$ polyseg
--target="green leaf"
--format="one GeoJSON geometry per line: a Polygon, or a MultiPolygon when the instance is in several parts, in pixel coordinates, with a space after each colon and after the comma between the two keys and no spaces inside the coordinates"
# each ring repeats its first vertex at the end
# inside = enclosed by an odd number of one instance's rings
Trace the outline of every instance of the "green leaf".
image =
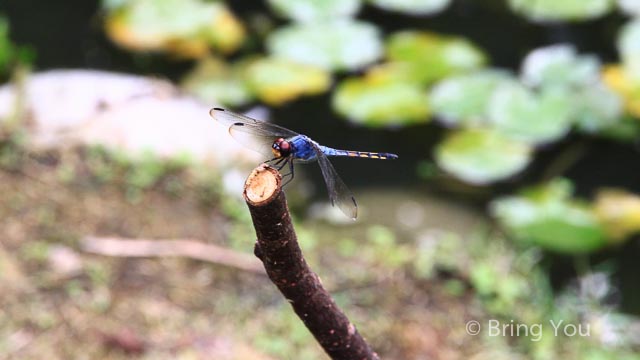
{"type": "Polygon", "coordinates": [[[547,184],[526,190],[519,196],[510,196],[501,198],[492,202],[490,207],[492,213],[506,230],[514,239],[529,244],[537,245],[552,251],[570,254],[587,253],[597,250],[606,245],[605,232],[603,227],[598,221],[596,217],[586,205],[570,197],[571,187],[569,182],[565,180],[556,180],[547,184]]]}
{"type": "Polygon", "coordinates": [[[35,54],[32,48],[23,46],[16,46],[11,40],[9,35],[10,31],[10,25],[8,20],[4,17],[0,15],[0,75],[9,74],[15,66],[21,63],[31,63],[35,56],[35,54]]]}
{"type": "Polygon", "coordinates": [[[6,18],[0,16],[0,74],[7,72],[11,62],[14,57],[14,47],[10,40],[9,35],[9,24],[6,18]]]}
{"type": "Polygon", "coordinates": [[[208,57],[198,63],[196,67],[186,75],[182,82],[182,86],[189,92],[197,96],[202,100],[209,103],[217,103],[232,107],[236,107],[244,105],[253,100],[253,96],[244,78],[244,74],[250,61],[242,61],[230,66],[225,63],[218,58],[208,57]]]}
{"type": "Polygon", "coordinates": [[[385,10],[403,12],[412,15],[421,15],[432,14],[440,12],[446,8],[450,4],[451,0],[369,0],[369,2],[376,6],[385,10]]]}
{"type": "Polygon", "coordinates": [[[306,22],[324,20],[330,20],[342,17],[351,17],[361,8],[361,0],[298,0],[294,1],[284,0],[269,0],[270,6],[279,14],[295,21],[306,22]]]}
{"type": "Polygon", "coordinates": [[[411,66],[413,77],[418,81],[426,84],[456,73],[476,69],[485,64],[486,56],[481,50],[464,38],[445,36],[427,32],[420,32],[404,31],[391,34],[386,43],[386,51],[388,59],[394,62],[404,62],[411,66]]]}
{"type": "Polygon", "coordinates": [[[432,109],[439,119],[450,125],[465,126],[477,126],[487,123],[487,107],[495,88],[501,83],[515,81],[508,73],[501,71],[487,70],[472,73],[452,76],[445,79],[436,84],[431,90],[429,98],[432,109]]]}
{"type": "Polygon", "coordinates": [[[605,137],[613,139],[617,141],[632,143],[635,143],[640,136],[640,123],[637,119],[630,116],[624,116],[618,121],[617,121],[609,127],[605,128],[600,131],[600,134],[605,137]]]}
{"type": "Polygon", "coordinates": [[[416,84],[408,82],[388,81],[376,81],[376,77],[365,77],[363,78],[352,78],[344,80],[338,87],[334,93],[333,106],[337,112],[355,122],[371,126],[401,125],[414,123],[425,122],[429,121],[429,112],[427,96],[424,90],[416,84]]]}
{"type": "Polygon", "coordinates": [[[637,19],[626,24],[621,31],[617,43],[618,50],[622,59],[624,69],[626,75],[631,77],[635,83],[640,83],[640,19],[637,19]]]}
{"type": "Polygon", "coordinates": [[[537,49],[529,53],[523,62],[522,71],[522,77],[524,82],[531,86],[583,86],[590,84],[599,80],[600,61],[594,56],[578,56],[574,47],[570,45],[555,45],[537,49]]]}
{"type": "Polygon", "coordinates": [[[364,66],[375,61],[381,56],[382,50],[381,42],[378,30],[374,25],[359,21],[341,20],[322,22],[316,22],[308,24],[293,24],[279,29],[272,33],[267,40],[267,46],[272,56],[315,66],[329,70],[353,70],[364,66]]]}
{"type": "Polygon", "coordinates": [[[273,105],[280,105],[304,95],[314,95],[327,91],[330,85],[331,80],[330,75],[325,70],[309,65],[301,64],[282,59],[266,58],[254,61],[247,67],[247,82],[250,89],[264,102],[273,105]]]}
{"type": "Polygon", "coordinates": [[[607,13],[613,9],[614,0],[534,0],[509,0],[509,4],[512,10],[523,15],[532,20],[537,21],[555,21],[578,20],[586,20],[599,17],[607,13]]]}
{"type": "Polygon", "coordinates": [[[467,129],[453,132],[441,143],[436,147],[435,156],[438,165],[461,180],[474,184],[483,185],[510,177],[524,169],[531,159],[531,149],[528,145],[508,138],[498,132],[484,129],[467,129]]]}
{"type": "Polygon", "coordinates": [[[578,129],[586,133],[598,133],[602,131],[612,129],[622,122],[623,104],[622,99],[614,92],[603,84],[598,82],[589,86],[581,87],[573,94],[574,102],[574,107],[573,111],[578,129]]]}
{"type": "Polygon", "coordinates": [[[141,51],[167,51],[186,58],[199,58],[208,55],[210,45],[224,52],[229,52],[238,48],[244,39],[245,34],[242,26],[223,3],[217,2],[213,3],[200,0],[131,0],[122,3],[106,4],[109,10],[106,23],[107,32],[111,39],[119,45],[132,50],[141,51]]]}
{"type": "Polygon", "coordinates": [[[563,136],[570,130],[572,118],[572,105],[571,98],[564,88],[546,88],[539,94],[535,93],[518,83],[500,84],[500,86],[493,92],[488,109],[489,119],[497,130],[514,139],[535,144],[553,141],[563,136]]]}
{"type": "Polygon", "coordinates": [[[640,16],[640,0],[618,0],[618,5],[620,9],[628,15],[638,17],[640,16]]]}

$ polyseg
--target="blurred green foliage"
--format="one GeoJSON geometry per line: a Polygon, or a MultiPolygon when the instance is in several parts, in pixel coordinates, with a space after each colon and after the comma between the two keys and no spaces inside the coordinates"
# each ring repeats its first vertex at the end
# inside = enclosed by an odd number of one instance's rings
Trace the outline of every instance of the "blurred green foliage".
{"type": "Polygon", "coordinates": [[[0,77],[4,77],[10,74],[16,66],[22,65],[26,65],[32,62],[35,55],[33,51],[28,46],[18,46],[13,43],[9,37],[10,31],[10,22],[0,13],[0,77]]]}
{"type": "Polygon", "coordinates": [[[531,19],[538,21],[575,21],[586,20],[599,17],[614,9],[615,0],[564,0],[560,1],[554,0],[538,0],[534,1],[528,0],[509,0],[510,7],[515,11],[531,19]]]}
{"type": "Polygon", "coordinates": [[[572,198],[572,186],[569,181],[562,179],[557,179],[546,184],[525,189],[517,196],[509,196],[495,200],[492,204],[492,212],[514,238],[527,243],[537,245],[549,250],[571,254],[585,253],[597,250],[606,245],[605,230],[587,203],[572,198]]]}
{"type": "MultiPolygon", "coordinates": [[[[278,107],[302,97],[332,92],[332,105],[336,113],[361,126],[378,127],[398,127],[435,121],[450,129],[430,155],[446,175],[474,186],[484,186],[509,180],[527,168],[540,149],[578,133],[627,141],[640,136],[640,20],[632,19],[617,29],[616,43],[621,63],[604,65],[596,55],[582,54],[571,44],[557,44],[535,49],[525,49],[518,73],[490,66],[490,54],[466,38],[433,32],[402,29],[385,33],[375,24],[356,19],[362,7],[371,5],[383,10],[406,14],[435,16],[449,7],[449,0],[290,1],[272,0],[267,2],[274,16],[286,20],[279,23],[267,20],[267,27],[240,21],[222,1],[188,0],[105,0],[107,34],[118,44],[133,51],[165,51],[176,56],[199,59],[197,65],[183,80],[183,87],[206,101],[236,107],[258,101],[278,107]],[[263,42],[264,53],[257,52],[256,42],[263,42]],[[227,53],[235,53],[231,60],[226,59],[227,53]]],[[[594,251],[608,243],[612,231],[605,231],[586,203],[577,202],[567,194],[561,196],[550,190],[544,201],[531,199],[526,195],[503,198],[494,202],[493,213],[513,236],[547,248],[570,253],[594,251]],[[524,219],[512,214],[514,208],[529,214],[524,219]],[[562,245],[551,240],[566,233],[562,245]],[[575,216],[562,218],[564,211],[575,216]]],[[[631,16],[640,14],[640,5],[633,1],[594,0],[538,1],[509,0],[505,3],[514,15],[536,23],[589,21],[618,10],[631,16]]],[[[541,187],[553,189],[558,185],[552,182],[541,187]]]]}
{"type": "Polygon", "coordinates": [[[106,20],[106,29],[108,34],[114,42],[123,47],[138,51],[164,51],[183,58],[200,58],[206,55],[211,47],[224,53],[231,52],[237,49],[245,39],[245,30],[241,23],[233,16],[224,3],[199,0],[138,0],[116,1],[110,0],[103,3],[109,14],[106,20]]]}
{"type": "MultiPolygon", "coordinates": [[[[579,53],[570,43],[525,50],[518,73],[491,66],[491,54],[465,37],[406,29],[385,33],[376,25],[355,18],[363,5],[411,15],[437,16],[451,4],[448,0],[267,1],[275,17],[282,18],[262,28],[267,33],[256,33],[250,22],[235,16],[224,2],[197,0],[104,0],[106,33],[117,45],[136,52],[163,52],[177,58],[196,59],[194,69],[182,79],[182,86],[205,101],[239,108],[256,101],[278,107],[304,97],[330,92],[334,112],[362,127],[407,127],[429,123],[448,128],[431,154],[425,154],[421,172],[434,177],[436,164],[447,175],[477,188],[511,180],[534,160],[540,149],[576,136],[632,141],[640,136],[640,18],[630,19],[617,30],[615,39],[620,63],[603,65],[597,56],[579,53]]],[[[490,201],[490,213],[509,239],[516,240],[516,250],[498,234],[481,234],[473,239],[463,239],[453,233],[407,245],[395,229],[377,224],[364,230],[369,246],[363,247],[350,238],[338,243],[339,256],[356,257],[365,264],[391,272],[402,267],[418,279],[430,279],[442,270],[455,276],[448,286],[452,294],[462,295],[468,284],[491,314],[507,317],[517,314],[520,323],[535,324],[555,315],[578,322],[585,313],[567,311],[588,301],[580,291],[569,291],[560,299],[554,298],[547,274],[538,262],[540,248],[563,254],[586,254],[620,244],[640,231],[640,196],[620,189],[602,189],[592,201],[576,197],[570,180],[551,176],[551,180],[490,201]]],[[[169,163],[151,156],[133,161],[125,156],[92,148],[82,155],[87,168],[59,166],[56,175],[64,182],[79,182],[84,174],[97,184],[116,182],[133,204],[152,187],[178,197],[186,185],[175,181],[176,174],[186,171],[188,159],[169,163]]],[[[629,16],[640,16],[639,2],[602,0],[536,1],[507,0],[515,15],[537,23],[593,20],[619,9],[629,16]]],[[[219,176],[196,173],[193,187],[204,204],[216,203],[233,224],[227,231],[231,248],[242,246],[251,235],[248,214],[239,200],[222,195],[219,176]]],[[[310,337],[290,312],[275,311],[273,328],[256,336],[253,345],[275,356],[300,352],[298,358],[313,358],[303,350],[310,337]],[[301,336],[282,341],[285,335],[301,336]]],[[[637,358],[633,352],[598,347],[599,341],[576,340],[571,347],[548,335],[543,342],[523,341],[517,345],[535,358],[546,359],[559,348],[579,359],[637,358]]],[[[15,65],[29,60],[29,52],[10,43],[8,22],[0,18],[0,74],[9,74],[15,65]]],[[[0,165],[9,170],[19,168],[24,155],[19,134],[13,133],[0,143],[0,165]]],[[[50,250],[49,242],[37,240],[22,249],[24,257],[37,265],[45,261],[50,250]]],[[[313,249],[316,239],[303,231],[299,231],[303,245],[313,249]]],[[[589,314],[608,311],[599,297],[589,314]]],[[[94,282],[105,282],[102,268],[93,270],[94,282]]],[[[82,289],[70,282],[68,293],[82,297],[82,289]]],[[[40,220],[49,222],[51,214],[43,209],[40,220]]]]}

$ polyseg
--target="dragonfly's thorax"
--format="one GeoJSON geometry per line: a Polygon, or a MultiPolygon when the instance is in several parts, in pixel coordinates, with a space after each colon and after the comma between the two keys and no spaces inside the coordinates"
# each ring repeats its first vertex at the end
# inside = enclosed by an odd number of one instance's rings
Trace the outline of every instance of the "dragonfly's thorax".
{"type": "Polygon", "coordinates": [[[291,155],[292,149],[290,142],[282,138],[277,138],[272,145],[272,152],[274,156],[274,157],[279,158],[289,157],[291,155]]]}

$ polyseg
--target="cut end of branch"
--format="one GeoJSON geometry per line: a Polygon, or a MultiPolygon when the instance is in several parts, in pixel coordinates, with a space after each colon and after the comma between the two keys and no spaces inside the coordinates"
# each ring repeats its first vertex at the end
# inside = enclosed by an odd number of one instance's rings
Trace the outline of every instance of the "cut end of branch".
{"type": "Polygon", "coordinates": [[[277,196],[281,189],[281,175],[277,170],[265,164],[262,164],[254,169],[245,182],[244,192],[243,194],[246,201],[250,204],[256,206],[260,206],[268,203],[277,196]]]}

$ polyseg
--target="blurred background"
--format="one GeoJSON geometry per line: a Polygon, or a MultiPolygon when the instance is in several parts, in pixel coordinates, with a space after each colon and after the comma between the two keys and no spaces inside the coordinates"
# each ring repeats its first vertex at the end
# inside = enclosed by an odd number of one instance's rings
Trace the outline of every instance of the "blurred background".
{"type": "Polygon", "coordinates": [[[198,0],[2,0],[0,10],[0,358],[317,359],[328,358],[264,274],[252,252],[255,235],[241,193],[246,175],[263,159],[233,140],[207,113],[212,106],[221,106],[304,133],[322,144],[343,149],[397,153],[399,160],[334,159],[333,164],[359,200],[359,219],[354,223],[330,207],[318,165],[297,165],[295,180],[285,189],[305,257],[336,300],[383,359],[640,359],[640,241],[640,0],[319,0],[234,2],[198,0]],[[497,335],[486,329],[492,320],[508,327],[497,335]],[[469,321],[480,323],[479,334],[469,334],[469,321]]]}

